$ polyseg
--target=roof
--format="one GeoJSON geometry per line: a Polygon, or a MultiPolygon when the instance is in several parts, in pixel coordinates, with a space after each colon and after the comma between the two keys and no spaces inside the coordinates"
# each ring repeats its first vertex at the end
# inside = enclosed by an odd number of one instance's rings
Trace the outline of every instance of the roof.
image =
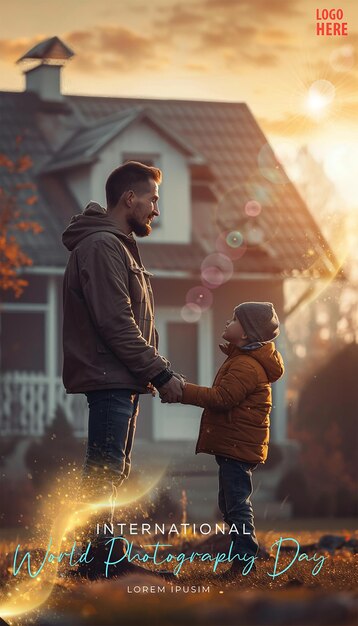
{"type": "MultiPolygon", "coordinates": [[[[4,167],[0,167],[0,186],[7,190],[16,183],[30,183],[35,182],[37,187],[35,193],[38,199],[34,205],[29,206],[23,201],[30,193],[25,190],[19,193],[19,203],[24,211],[24,216],[37,222],[44,228],[44,232],[34,235],[31,231],[27,232],[21,231],[17,232],[16,237],[23,251],[30,256],[35,265],[49,265],[60,266],[66,263],[67,256],[60,239],[60,234],[63,229],[63,213],[66,205],[62,205],[59,213],[56,207],[62,198],[56,189],[55,193],[49,194],[50,180],[45,184],[34,176],[32,167],[20,175],[10,174],[4,167]]],[[[40,167],[49,157],[49,147],[34,122],[38,109],[38,98],[32,93],[7,93],[1,92],[0,97],[0,117],[2,121],[0,128],[0,153],[4,154],[12,160],[16,160],[20,154],[28,154],[35,165],[40,167]],[[22,137],[22,143],[17,147],[16,139],[22,137]]],[[[71,214],[75,206],[73,197],[67,203],[71,202],[71,214]]],[[[61,184],[62,193],[69,194],[61,184]]]]}
{"type": "MultiPolygon", "coordinates": [[[[83,96],[63,96],[77,130],[56,155],[46,142],[35,122],[37,113],[43,105],[34,93],[1,93],[0,94],[0,112],[4,120],[0,133],[0,152],[12,155],[15,137],[26,129],[23,147],[35,161],[37,171],[46,174],[37,177],[39,201],[36,205],[36,219],[45,227],[45,232],[35,237],[27,233],[21,233],[20,242],[37,265],[64,265],[67,255],[61,243],[61,234],[71,215],[81,210],[66,185],[64,168],[94,158],[103,143],[134,121],[145,117],[181,149],[186,148],[194,163],[203,164],[203,168],[193,166],[192,171],[196,179],[196,190],[193,194],[193,212],[200,199],[209,208],[214,207],[216,232],[235,230],[255,236],[246,254],[235,262],[235,270],[249,272],[274,272],[283,276],[297,273],[318,276],[333,275],[338,264],[313,217],[295,188],[276,159],[264,135],[246,104],[238,103],[83,96]],[[243,211],[248,200],[255,200],[261,204],[261,214],[254,218],[249,216],[243,211]]],[[[204,241],[199,228],[194,234],[195,244],[182,247],[148,243],[142,247],[150,257],[148,267],[160,267],[170,269],[192,269],[199,267],[198,250],[203,250],[202,259],[208,254],[213,241],[204,241]]]]}
{"type": "MultiPolygon", "coordinates": [[[[189,156],[195,156],[195,151],[184,141],[172,131],[164,126],[150,111],[146,111],[143,107],[131,107],[121,113],[106,117],[102,120],[88,123],[80,129],[76,130],[61,149],[53,155],[50,161],[42,168],[42,172],[46,173],[59,171],[69,169],[75,166],[83,165],[94,162],[101,149],[131,125],[138,122],[145,121],[152,126],[180,151],[189,156]]],[[[200,157],[196,155],[197,160],[200,157]]]]}
{"type": "Polygon", "coordinates": [[[60,39],[56,35],[43,41],[36,45],[21,57],[18,59],[17,64],[18,63],[26,59],[59,60],[65,60],[74,56],[74,52],[60,39]]]}

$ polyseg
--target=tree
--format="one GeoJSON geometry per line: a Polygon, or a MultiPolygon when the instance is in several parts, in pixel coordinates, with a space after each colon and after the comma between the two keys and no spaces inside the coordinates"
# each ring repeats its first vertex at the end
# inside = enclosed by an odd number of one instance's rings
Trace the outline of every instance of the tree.
{"type": "Polygon", "coordinates": [[[16,298],[20,297],[29,282],[19,276],[19,270],[23,267],[32,265],[32,260],[21,248],[15,235],[22,231],[30,231],[34,234],[40,233],[43,229],[41,225],[30,218],[29,208],[37,203],[36,184],[28,181],[24,182],[20,179],[32,166],[32,161],[29,155],[21,154],[22,136],[17,136],[16,141],[15,158],[11,159],[6,154],[0,154],[0,174],[5,183],[0,189],[0,290],[12,290],[16,298]]]}

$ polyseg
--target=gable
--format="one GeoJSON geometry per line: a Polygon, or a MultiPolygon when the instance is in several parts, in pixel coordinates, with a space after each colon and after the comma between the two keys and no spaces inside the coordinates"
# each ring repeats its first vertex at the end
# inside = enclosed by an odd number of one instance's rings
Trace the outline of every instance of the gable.
{"type": "Polygon", "coordinates": [[[91,183],[91,190],[105,207],[105,200],[104,183],[110,172],[127,158],[149,160],[154,161],[154,165],[163,171],[163,181],[159,188],[159,207],[161,214],[158,227],[154,227],[150,237],[141,239],[141,244],[149,245],[160,242],[171,243],[191,243],[191,222],[190,173],[188,165],[188,158],[144,119],[131,125],[101,150],[96,163],[92,166],[91,183]]]}

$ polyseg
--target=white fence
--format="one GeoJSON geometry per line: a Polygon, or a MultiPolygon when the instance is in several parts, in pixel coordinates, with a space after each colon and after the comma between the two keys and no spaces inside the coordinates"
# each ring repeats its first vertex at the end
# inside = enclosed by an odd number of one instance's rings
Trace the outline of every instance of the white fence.
{"type": "Polygon", "coordinates": [[[85,436],[87,413],[87,400],[83,394],[66,394],[60,377],[51,382],[45,374],[15,371],[2,373],[0,384],[0,435],[5,436],[15,435],[30,436],[41,436],[46,426],[52,422],[56,409],[59,405],[64,411],[77,436],[85,436]]]}

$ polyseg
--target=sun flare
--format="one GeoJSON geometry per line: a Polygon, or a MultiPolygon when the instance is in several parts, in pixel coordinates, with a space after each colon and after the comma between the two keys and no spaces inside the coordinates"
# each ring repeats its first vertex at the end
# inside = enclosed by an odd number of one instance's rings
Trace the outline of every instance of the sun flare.
{"type": "Polygon", "coordinates": [[[324,80],[317,80],[310,85],[306,97],[306,108],[309,113],[315,115],[325,113],[335,98],[335,87],[330,81],[324,80]]]}

